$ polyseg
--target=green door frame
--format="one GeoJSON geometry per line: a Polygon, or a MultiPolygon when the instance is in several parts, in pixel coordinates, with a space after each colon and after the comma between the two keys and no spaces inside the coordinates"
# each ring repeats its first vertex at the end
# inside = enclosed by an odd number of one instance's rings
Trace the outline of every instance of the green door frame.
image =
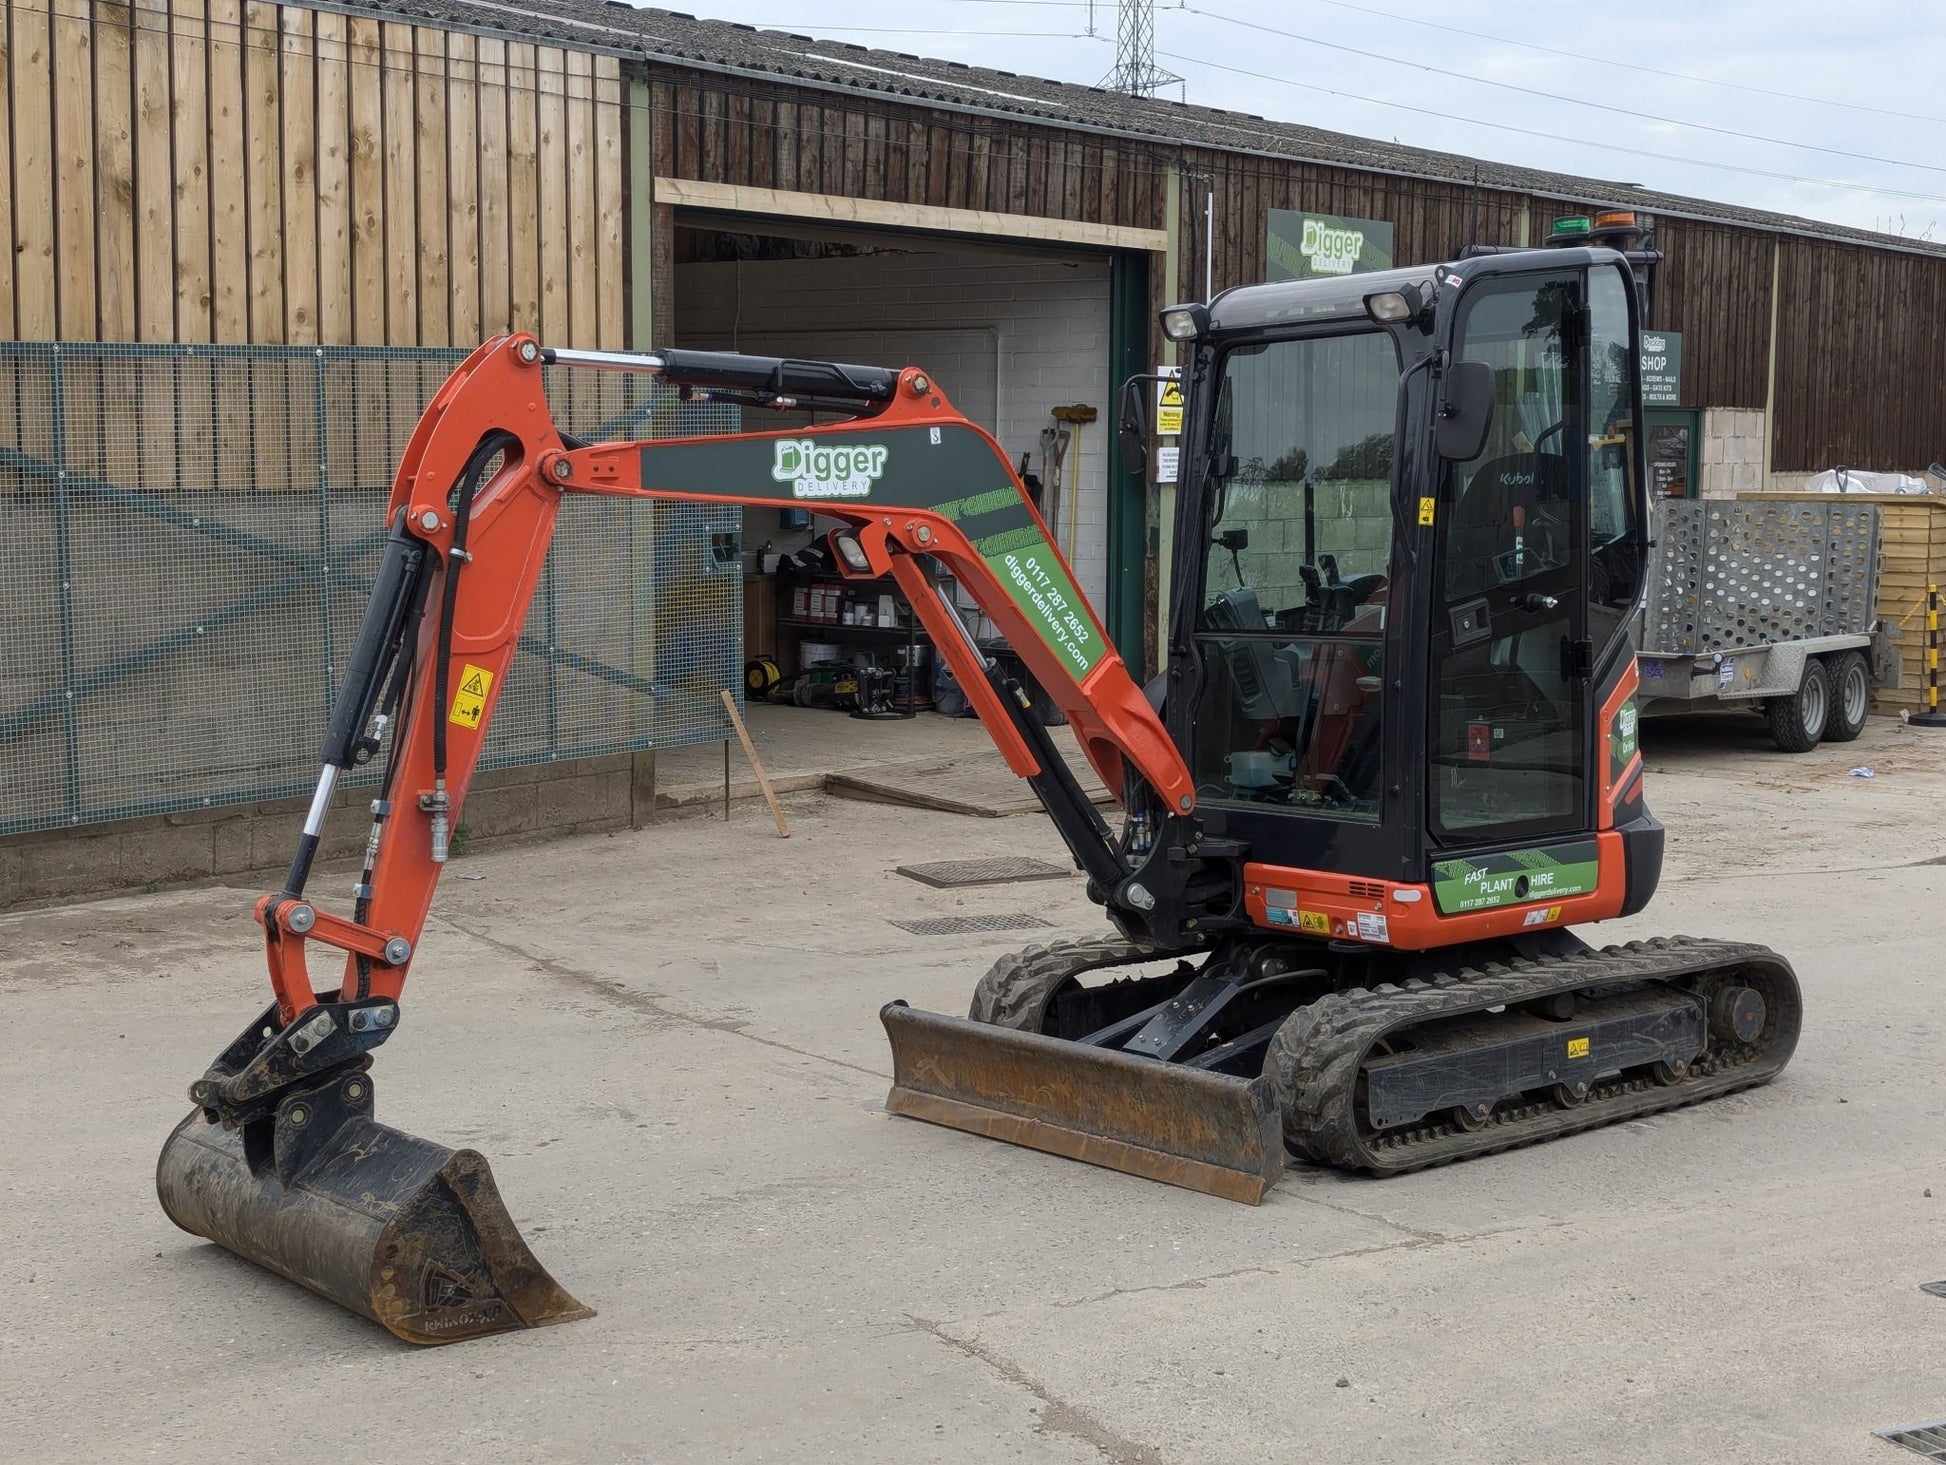
{"type": "MultiPolygon", "coordinates": [[[[1657,427],[1681,427],[1687,429],[1687,458],[1684,481],[1687,487],[1686,498],[1692,499],[1700,497],[1700,483],[1699,478],[1700,460],[1701,412],[1694,408],[1646,408],[1644,412],[1645,424],[1651,435],[1657,427]]],[[[1650,471],[1653,477],[1654,454],[1652,448],[1647,455],[1651,466],[1650,471]]],[[[1650,491],[1654,495],[1654,486],[1651,482],[1650,491]]]]}
{"type": "Polygon", "coordinates": [[[1105,619],[1108,634],[1134,675],[1139,677],[1146,663],[1146,597],[1145,538],[1147,515],[1145,474],[1126,472],[1116,427],[1120,387],[1129,377],[1145,372],[1151,341],[1149,314],[1150,254],[1135,250],[1116,250],[1111,258],[1109,352],[1110,397],[1103,413],[1107,443],[1105,619]]]}

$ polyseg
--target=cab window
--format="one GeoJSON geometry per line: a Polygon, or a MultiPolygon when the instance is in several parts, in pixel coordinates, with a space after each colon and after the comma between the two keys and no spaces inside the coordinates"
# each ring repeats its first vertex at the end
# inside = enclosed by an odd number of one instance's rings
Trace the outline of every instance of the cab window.
{"type": "Polygon", "coordinates": [[[1381,782],[1379,739],[1393,534],[1391,494],[1399,361],[1390,336],[1363,330],[1355,334],[1284,340],[1230,351],[1219,366],[1198,634],[1205,673],[1192,761],[1200,797],[1222,803],[1285,806],[1376,822],[1381,782]]]}

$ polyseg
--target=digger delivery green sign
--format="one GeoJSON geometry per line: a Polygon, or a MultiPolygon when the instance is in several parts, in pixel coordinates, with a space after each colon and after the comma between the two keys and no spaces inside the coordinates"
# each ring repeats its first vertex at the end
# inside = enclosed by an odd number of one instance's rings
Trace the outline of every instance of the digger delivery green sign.
{"type": "Polygon", "coordinates": [[[1393,228],[1390,223],[1289,210],[1268,210],[1266,254],[1266,278],[1271,281],[1337,276],[1392,268],[1393,228]]]}

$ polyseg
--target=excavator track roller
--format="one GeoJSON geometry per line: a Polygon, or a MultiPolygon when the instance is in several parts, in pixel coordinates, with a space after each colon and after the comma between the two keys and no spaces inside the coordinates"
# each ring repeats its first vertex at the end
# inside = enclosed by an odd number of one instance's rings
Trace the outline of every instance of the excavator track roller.
{"type": "Polygon", "coordinates": [[[372,1117],[372,1083],[362,1066],[285,1095],[273,1116],[232,1126],[212,1122],[195,1109],[172,1132],[157,1162],[157,1189],[164,1211],[179,1226],[374,1321],[407,1343],[440,1344],[594,1315],[555,1282],[521,1239],[484,1158],[472,1149],[452,1150],[378,1123],[372,1117]]]}

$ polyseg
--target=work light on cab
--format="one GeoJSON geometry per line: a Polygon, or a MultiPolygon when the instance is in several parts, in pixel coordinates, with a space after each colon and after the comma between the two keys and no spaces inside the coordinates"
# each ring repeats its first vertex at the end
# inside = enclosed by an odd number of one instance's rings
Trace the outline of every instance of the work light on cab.
{"type": "Polygon", "coordinates": [[[1188,304],[1169,307],[1161,312],[1160,320],[1164,335],[1173,341],[1182,342],[1194,341],[1208,330],[1209,318],[1207,308],[1198,304],[1188,304]]]}

